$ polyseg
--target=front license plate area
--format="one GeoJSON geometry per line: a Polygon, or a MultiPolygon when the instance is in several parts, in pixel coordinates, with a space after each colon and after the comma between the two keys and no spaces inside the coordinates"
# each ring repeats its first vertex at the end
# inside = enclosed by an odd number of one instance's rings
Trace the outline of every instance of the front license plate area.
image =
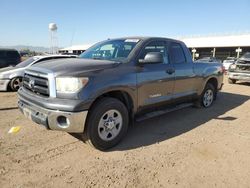
{"type": "Polygon", "coordinates": [[[23,108],[23,110],[25,117],[26,117],[31,120],[32,120],[31,115],[32,114],[31,110],[27,108],[23,108]]]}

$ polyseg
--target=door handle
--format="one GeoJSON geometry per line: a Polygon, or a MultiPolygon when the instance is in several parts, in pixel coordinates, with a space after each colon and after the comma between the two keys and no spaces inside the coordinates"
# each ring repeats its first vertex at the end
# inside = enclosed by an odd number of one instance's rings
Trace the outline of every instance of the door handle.
{"type": "Polygon", "coordinates": [[[176,71],[174,70],[176,69],[170,68],[166,70],[166,73],[171,74],[172,74],[176,71]]]}

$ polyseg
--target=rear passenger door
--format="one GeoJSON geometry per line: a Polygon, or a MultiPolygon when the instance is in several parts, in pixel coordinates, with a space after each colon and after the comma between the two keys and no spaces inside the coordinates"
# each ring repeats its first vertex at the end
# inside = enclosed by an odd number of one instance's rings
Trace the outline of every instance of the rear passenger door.
{"type": "Polygon", "coordinates": [[[170,60],[174,67],[175,71],[175,82],[173,94],[173,98],[177,101],[188,100],[192,98],[192,96],[196,94],[195,87],[195,76],[193,68],[193,63],[187,55],[188,55],[186,51],[185,52],[186,47],[181,43],[175,42],[171,42],[169,48],[170,60]]]}
{"type": "Polygon", "coordinates": [[[168,103],[171,99],[173,91],[174,85],[174,72],[172,64],[169,63],[168,57],[167,42],[163,40],[164,41],[152,41],[147,44],[142,50],[139,56],[139,59],[144,59],[145,55],[150,52],[159,52],[163,55],[164,59],[164,63],[152,63],[154,64],[147,63],[139,64],[138,62],[137,82],[138,87],[138,104],[139,110],[143,109],[143,108],[159,106],[168,103]],[[173,72],[169,72],[170,69],[173,72]]]}

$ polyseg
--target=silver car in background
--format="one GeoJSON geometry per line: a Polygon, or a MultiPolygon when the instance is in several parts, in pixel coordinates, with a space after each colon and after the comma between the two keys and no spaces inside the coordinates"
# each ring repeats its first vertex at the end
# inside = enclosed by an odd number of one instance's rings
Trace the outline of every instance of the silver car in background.
{"type": "Polygon", "coordinates": [[[232,64],[238,59],[234,57],[226,57],[228,58],[223,61],[223,65],[226,71],[228,71],[229,68],[231,64],[232,64]]]}
{"type": "Polygon", "coordinates": [[[72,55],[46,55],[42,56],[37,56],[31,57],[24,61],[18,64],[14,67],[8,67],[0,69],[0,91],[6,91],[9,89],[13,91],[17,91],[20,87],[22,83],[22,78],[24,75],[24,73],[25,69],[37,63],[39,63],[48,60],[66,58],[75,58],[78,56],[72,55]]]}

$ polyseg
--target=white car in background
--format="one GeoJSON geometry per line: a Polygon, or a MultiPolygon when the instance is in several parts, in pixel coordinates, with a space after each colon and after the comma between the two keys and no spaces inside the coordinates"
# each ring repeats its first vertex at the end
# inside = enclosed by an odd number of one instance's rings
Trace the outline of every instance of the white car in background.
{"type": "Polygon", "coordinates": [[[55,59],[70,58],[75,58],[78,56],[74,55],[46,55],[42,56],[37,56],[31,57],[24,61],[20,63],[13,67],[8,67],[0,69],[0,91],[6,91],[9,89],[13,91],[17,91],[21,86],[22,82],[22,78],[24,75],[25,69],[37,63],[43,62],[43,61],[55,59]]]}
{"type": "Polygon", "coordinates": [[[227,57],[227,59],[223,61],[223,65],[226,71],[228,71],[229,68],[231,64],[232,64],[238,59],[234,57],[227,57]]]}

